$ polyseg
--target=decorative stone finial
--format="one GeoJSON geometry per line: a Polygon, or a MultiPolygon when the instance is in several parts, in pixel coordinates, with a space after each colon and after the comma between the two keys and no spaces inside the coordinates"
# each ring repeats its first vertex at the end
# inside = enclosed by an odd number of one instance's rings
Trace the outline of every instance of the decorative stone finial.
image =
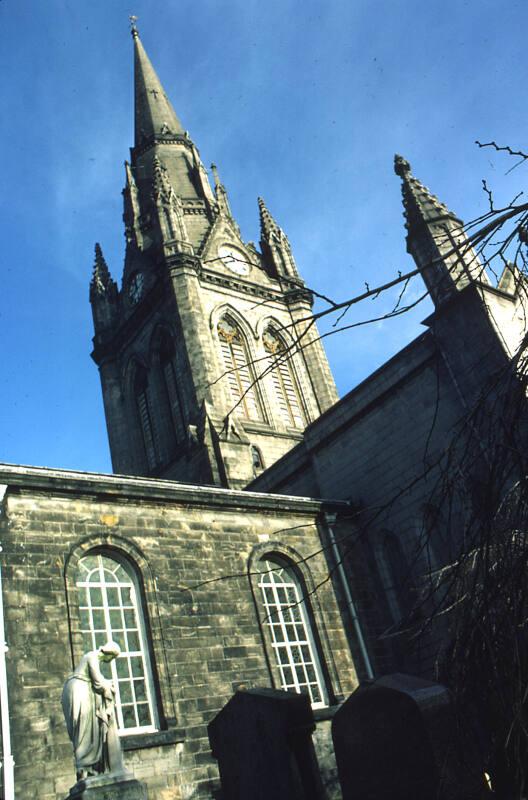
{"type": "Polygon", "coordinates": [[[139,35],[138,30],[136,25],[138,17],[134,15],[130,15],[129,17],[131,29],[131,33],[133,37],[134,38],[138,38],[139,35]]]}
{"type": "Polygon", "coordinates": [[[406,174],[411,172],[411,165],[403,156],[396,154],[394,160],[394,170],[397,175],[404,178],[406,174]]]}
{"type": "Polygon", "coordinates": [[[216,166],[213,162],[211,165],[211,169],[213,176],[215,187],[221,186],[221,182],[219,178],[218,171],[216,166]]]}

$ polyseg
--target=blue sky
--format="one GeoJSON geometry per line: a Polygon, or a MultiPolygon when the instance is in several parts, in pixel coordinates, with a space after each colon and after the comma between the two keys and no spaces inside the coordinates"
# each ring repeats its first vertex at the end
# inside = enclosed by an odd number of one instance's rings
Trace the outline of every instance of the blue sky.
{"type": "MultiPolygon", "coordinates": [[[[406,251],[399,183],[391,167],[395,151],[411,161],[414,173],[463,218],[471,219],[486,209],[482,177],[492,186],[500,203],[524,188],[526,166],[505,175],[512,162],[476,147],[473,140],[494,140],[524,149],[528,148],[528,117],[525,109],[527,2],[445,0],[441,3],[350,0],[99,0],[0,0],[0,70],[2,77],[1,304],[0,461],[108,471],[110,466],[98,373],[89,357],[92,329],[88,292],[95,241],[100,241],[114,277],[121,277],[124,248],[121,196],[124,164],[133,137],[132,46],[127,15],[136,13],[142,40],[178,113],[207,163],[216,162],[245,239],[258,240],[257,195],[262,195],[291,240],[299,268],[309,286],[340,300],[412,267],[406,251]]],[[[410,315],[327,338],[327,349],[341,395],[418,334],[430,308],[425,303],[410,315]]],[[[387,311],[391,297],[349,313],[349,323],[387,311]]],[[[418,297],[421,284],[409,288],[418,297]]]]}

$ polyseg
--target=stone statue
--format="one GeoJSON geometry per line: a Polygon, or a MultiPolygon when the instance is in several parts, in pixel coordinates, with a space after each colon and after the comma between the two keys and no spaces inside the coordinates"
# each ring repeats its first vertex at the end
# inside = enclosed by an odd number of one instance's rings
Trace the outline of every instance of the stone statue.
{"type": "Polygon", "coordinates": [[[121,651],[117,643],[109,641],[97,650],[86,653],[74,671],[65,682],[62,694],[62,705],[69,736],[73,744],[78,781],[103,773],[114,773],[119,774],[124,772],[121,747],[118,735],[115,708],[115,688],[113,682],[102,675],[100,667],[101,662],[109,662],[118,657],[121,651]]]}

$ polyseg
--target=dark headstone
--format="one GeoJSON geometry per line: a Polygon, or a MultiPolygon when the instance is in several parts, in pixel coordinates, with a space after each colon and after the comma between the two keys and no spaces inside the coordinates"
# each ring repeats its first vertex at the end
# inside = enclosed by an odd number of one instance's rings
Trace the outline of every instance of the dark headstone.
{"type": "Polygon", "coordinates": [[[464,744],[455,720],[449,691],[441,685],[403,674],[395,674],[361,685],[348,699],[334,716],[332,730],[335,752],[344,800],[456,800],[482,797],[483,771],[465,761],[464,744]]]}
{"type": "Polygon", "coordinates": [[[145,784],[135,779],[132,773],[125,772],[119,774],[107,773],[87,778],[76,783],[71,789],[67,800],[147,800],[147,794],[145,784]]]}
{"type": "Polygon", "coordinates": [[[253,689],[235,694],[208,726],[209,738],[213,755],[218,761],[224,800],[321,800],[323,792],[311,737],[315,725],[308,696],[268,689],[253,689]]]}

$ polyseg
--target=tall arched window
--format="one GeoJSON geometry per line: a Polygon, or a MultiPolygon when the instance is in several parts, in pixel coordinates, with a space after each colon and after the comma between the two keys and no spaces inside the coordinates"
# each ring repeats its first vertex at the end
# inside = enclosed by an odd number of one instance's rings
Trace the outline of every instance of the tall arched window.
{"type": "Polygon", "coordinates": [[[260,563],[261,574],[258,582],[264,609],[264,622],[270,633],[274,659],[280,675],[281,687],[285,690],[309,693],[313,707],[327,706],[327,695],[320,661],[311,626],[305,593],[293,567],[284,558],[266,557],[260,563]]]}
{"type": "Polygon", "coordinates": [[[284,424],[289,427],[304,428],[306,424],[301,402],[299,388],[291,361],[291,352],[288,355],[285,343],[272,329],[268,328],[263,335],[263,345],[267,355],[266,364],[266,371],[270,374],[274,389],[274,395],[279,413],[284,424]]]}
{"type": "Polygon", "coordinates": [[[394,622],[399,623],[404,615],[409,610],[411,601],[409,569],[399,541],[392,533],[387,533],[376,550],[377,561],[382,585],[390,612],[394,622]]]}
{"type": "Polygon", "coordinates": [[[180,443],[184,441],[186,428],[182,399],[178,384],[174,362],[175,358],[174,344],[171,338],[165,334],[161,340],[159,348],[159,361],[165,398],[165,404],[168,409],[170,434],[170,438],[174,439],[176,443],[180,443]]]}
{"type": "Polygon", "coordinates": [[[116,687],[116,704],[118,727],[124,734],[156,730],[158,726],[150,661],[147,643],[144,616],[138,582],[132,567],[116,555],[100,552],[86,555],[79,561],[76,579],[79,598],[80,625],[85,651],[97,649],[108,640],[116,641],[121,649],[121,655],[113,662],[102,665],[106,677],[112,678],[116,687]]]}
{"type": "Polygon", "coordinates": [[[154,426],[149,392],[148,377],[145,369],[138,367],[136,373],[134,384],[134,392],[146,458],[149,469],[154,469],[158,464],[159,460],[158,455],[159,450],[158,447],[156,431],[154,426]]]}
{"type": "Polygon", "coordinates": [[[255,380],[255,376],[247,346],[242,333],[237,325],[227,316],[222,318],[218,324],[218,336],[228,385],[235,414],[251,420],[263,420],[264,416],[255,380]]]}

